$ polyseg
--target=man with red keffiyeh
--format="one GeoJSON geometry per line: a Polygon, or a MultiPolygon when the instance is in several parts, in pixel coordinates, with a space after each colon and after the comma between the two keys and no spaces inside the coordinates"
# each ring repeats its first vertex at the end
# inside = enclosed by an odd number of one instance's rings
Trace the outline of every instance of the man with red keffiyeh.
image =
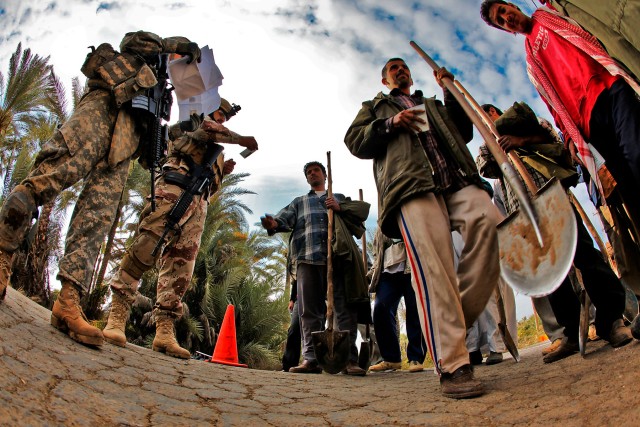
{"type": "Polygon", "coordinates": [[[485,0],[481,6],[481,15],[487,24],[514,34],[525,34],[527,70],[530,79],[547,105],[557,124],[564,134],[569,149],[586,168],[592,178],[597,179],[596,152],[603,157],[631,214],[632,219],[638,224],[640,207],[636,191],[640,183],[640,87],[605,50],[594,36],[556,12],[545,8],[537,9],[530,18],[515,5],[501,0],[485,0]]]}
{"type": "Polygon", "coordinates": [[[537,0],[543,5],[548,7],[573,20],[580,26],[597,38],[611,56],[625,66],[636,79],[640,77],[640,33],[636,30],[640,17],[640,0],[628,0],[611,2],[607,1],[579,0],[537,0]]]}

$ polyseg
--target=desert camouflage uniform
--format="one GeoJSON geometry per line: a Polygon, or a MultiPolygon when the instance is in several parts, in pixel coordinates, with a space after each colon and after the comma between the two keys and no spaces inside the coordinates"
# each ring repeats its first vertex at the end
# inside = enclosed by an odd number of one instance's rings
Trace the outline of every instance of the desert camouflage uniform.
{"type": "MultiPolygon", "coordinates": [[[[36,207],[52,201],[63,190],[84,179],[84,184],[74,209],[66,239],[64,257],[60,260],[58,278],[70,281],[83,291],[87,290],[99,249],[114,220],[115,214],[127,176],[130,160],[136,151],[140,137],[136,128],[136,120],[127,106],[118,107],[112,92],[100,78],[93,78],[88,80],[89,92],[84,95],[73,114],[44,146],[37,156],[33,170],[11,193],[0,212],[0,249],[10,252],[14,252],[24,239],[36,207]]],[[[182,37],[161,38],[153,33],[140,31],[133,33],[127,33],[121,42],[120,50],[145,60],[159,54],[176,52],[178,44],[190,41],[182,37]]]]}
{"type": "MultiPolygon", "coordinates": [[[[169,155],[163,167],[163,174],[158,179],[156,185],[156,210],[152,213],[148,202],[141,216],[134,241],[123,258],[119,270],[110,283],[112,291],[124,297],[129,304],[133,303],[140,278],[143,273],[158,263],[159,271],[156,302],[153,314],[179,318],[183,315],[181,300],[191,281],[206,216],[208,202],[206,193],[194,196],[193,201],[179,223],[179,232],[171,231],[166,239],[167,243],[154,259],[152,252],[165,229],[166,217],[184,190],[179,186],[166,182],[165,178],[166,172],[177,172],[186,176],[190,168],[184,156],[190,156],[196,164],[201,164],[206,150],[207,144],[211,142],[237,142],[238,134],[225,135],[220,133],[208,133],[201,130],[194,132],[181,132],[178,124],[170,128],[169,155]]],[[[215,177],[207,195],[212,195],[219,188],[223,175],[224,158],[221,153],[213,166],[215,177]]]]}

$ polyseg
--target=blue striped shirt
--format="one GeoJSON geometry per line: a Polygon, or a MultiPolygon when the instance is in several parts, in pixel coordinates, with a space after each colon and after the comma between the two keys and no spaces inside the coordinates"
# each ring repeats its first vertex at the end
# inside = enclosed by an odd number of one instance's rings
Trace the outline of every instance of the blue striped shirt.
{"type": "MultiPolygon", "coordinates": [[[[325,205],[326,193],[319,197],[313,189],[312,190],[305,195],[297,197],[286,207],[277,213],[274,217],[279,226],[272,232],[285,231],[292,231],[290,253],[298,263],[321,265],[326,264],[327,252],[328,220],[327,209],[325,205]]],[[[339,202],[345,201],[345,196],[334,192],[334,198],[339,202]]]]}

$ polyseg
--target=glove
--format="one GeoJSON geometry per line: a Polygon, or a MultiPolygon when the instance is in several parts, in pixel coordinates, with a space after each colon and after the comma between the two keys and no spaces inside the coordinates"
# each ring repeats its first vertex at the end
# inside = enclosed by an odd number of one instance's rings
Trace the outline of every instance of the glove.
{"type": "Polygon", "coordinates": [[[192,132],[199,128],[204,119],[204,114],[199,115],[195,113],[190,115],[190,120],[180,121],[180,129],[184,132],[192,132]]]}
{"type": "Polygon", "coordinates": [[[201,52],[200,49],[197,44],[198,43],[192,42],[183,42],[178,44],[176,47],[176,53],[181,54],[179,55],[189,56],[189,61],[188,59],[187,64],[193,63],[193,59],[200,63],[201,52]]]}

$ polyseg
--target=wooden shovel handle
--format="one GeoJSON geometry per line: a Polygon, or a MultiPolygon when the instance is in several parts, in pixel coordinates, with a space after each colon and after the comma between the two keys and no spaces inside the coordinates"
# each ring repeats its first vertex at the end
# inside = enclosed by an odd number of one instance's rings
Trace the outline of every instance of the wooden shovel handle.
{"type": "MultiPolygon", "coordinates": [[[[477,102],[466,90],[462,84],[458,81],[453,81],[456,87],[465,97],[479,116],[481,117],[484,123],[495,137],[496,141],[500,136],[500,135],[493,121],[477,102]]],[[[520,158],[512,149],[507,155],[525,183],[529,191],[534,196],[539,189],[520,158]]]]}
{"type": "MultiPolygon", "coordinates": [[[[366,241],[366,227],[361,239],[362,245],[362,253],[363,263],[364,273],[366,277],[367,271],[367,253],[366,248],[367,250],[366,241]]],[[[363,190],[359,188],[359,200],[363,202],[363,190]]]]}
{"type": "MultiPolygon", "coordinates": [[[[333,209],[327,209],[328,219],[327,251],[327,319],[328,325],[327,330],[333,330],[333,316],[334,312],[333,293],[333,274],[332,249],[334,214],[333,209]]],[[[331,159],[331,152],[327,151],[327,197],[333,197],[332,186],[331,159]]]]}
{"type": "MultiPolygon", "coordinates": [[[[515,171],[507,159],[507,155],[498,144],[495,136],[483,121],[481,116],[475,111],[468,98],[473,98],[467,93],[467,97],[462,93],[450,78],[443,78],[442,83],[456,99],[465,112],[481,134],[487,147],[499,165],[505,179],[509,183],[516,194],[521,208],[529,219],[533,228],[540,246],[544,246],[541,232],[533,206],[515,171]]],[[[424,50],[413,41],[410,44],[435,72],[441,68],[424,50]]]]}
{"type": "Polygon", "coordinates": [[[594,225],[578,200],[570,189],[566,192],[570,201],[577,211],[583,222],[587,228],[589,232],[595,241],[602,254],[606,259],[613,270],[617,271],[611,258],[607,250],[604,242],[601,238],[596,229],[594,225]]]}

